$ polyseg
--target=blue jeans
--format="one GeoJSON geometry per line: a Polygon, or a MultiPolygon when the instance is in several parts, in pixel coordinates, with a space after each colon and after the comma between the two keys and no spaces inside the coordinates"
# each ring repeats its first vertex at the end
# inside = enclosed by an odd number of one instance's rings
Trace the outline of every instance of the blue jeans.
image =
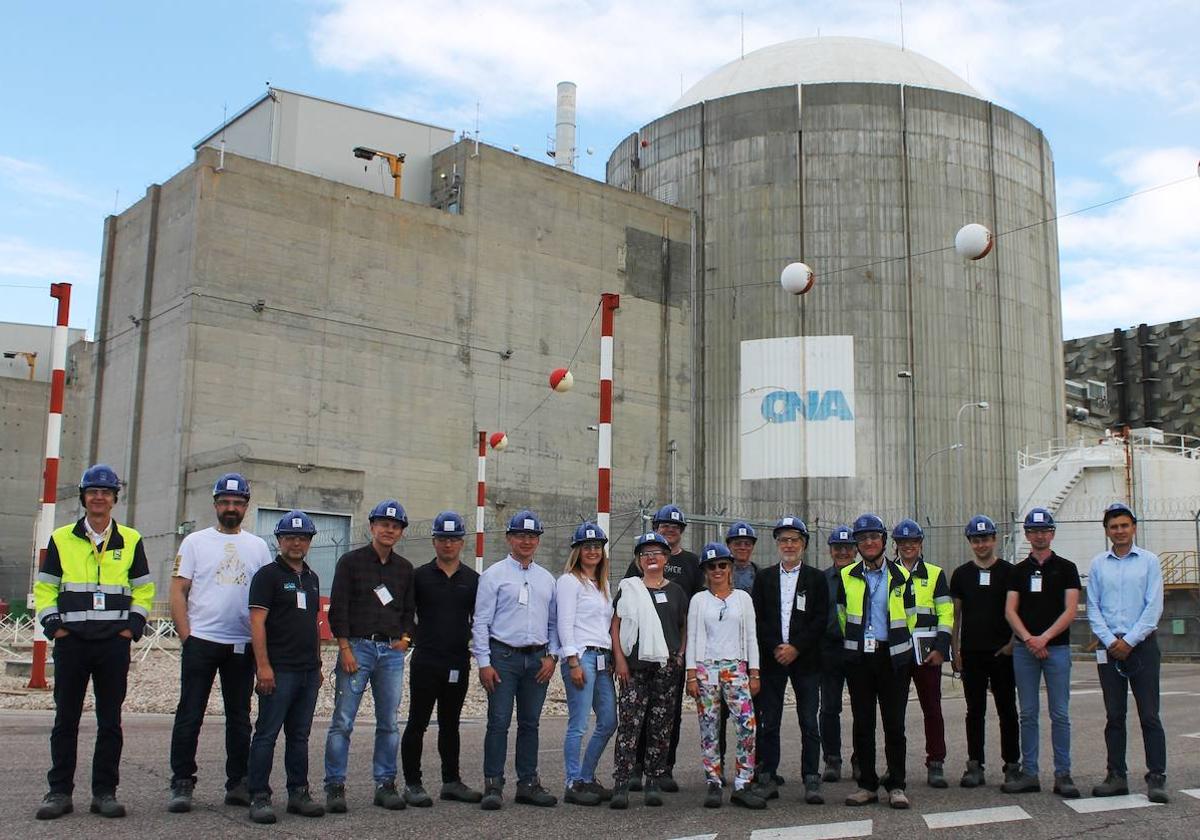
{"type": "Polygon", "coordinates": [[[1154,633],[1136,646],[1118,671],[1116,662],[1110,657],[1108,662],[1097,667],[1106,710],[1105,738],[1108,770],[1123,775],[1127,774],[1126,751],[1126,720],[1129,692],[1132,688],[1140,723],[1148,774],[1165,775],[1167,756],[1166,739],[1160,716],[1160,677],[1161,655],[1154,633]]]}
{"type": "Polygon", "coordinates": [[[250,747],[247,784],[251,795],[272,792],[269,782],[278,734],[282,728],[285,735],[284,763],[286,774],[286,785],[289,792],[308,786],[308,743],[320,682],[320,669],[301,671],[275,671],[275,689],[271,694],[259,695],[259,710],[250,747]]]}
{"type": "Polygon", "coordinates": [[[595,770],[600,758],[616,729],[616,698],[611,670],[612,664],[611,654],[600,654],[593,650],[585,650],[578,657],[584,673],[585,682],[583,688],[576,688],[570,677],[570,670],[564,659],[562,670],[569,715],[564,744],[564,762],[566,787],[576,781],[589,782],[595,780],[595,770]],[[595,711],[596,723],[581,764],[580,750],[591,710],[595,711]],[[600,655],[605,656],[604,670],[598,671],[596,658],[600,655]]]}
{"type": "Polygon", "coordinates": [[[500,683],[488,697],[487,727],[484,742],[484,778],[503,780],[507,749],[508,734],[515,704],[517,712],[517,732],[515,758],[515,767],[519,783],[532,782],[538,775],[539,720],[547,690],[547,684],[536,682],[536,676],[541,666],[545,648],[539,652],[521,653],[493,639],[491,645],[491,665],[500,676],[500,683]]]}
{"type": "Polygon", "coordinates": [[[325,785],[345,783],[351,733],[364,694],[369,682],[372,691],[376,722],[373,761],[373,777],[376,783],[394,781],[397,773],[397,758],[400,737],[397,719],[402,693],[405,653],[390,647],[389,643],[358,638],[349,641],[359,669],[353,674],[347,674],[339,665],[336,669],[335,704],[325,746],[325,785]]]}
{"type": "Polygon", "coordinates": [[[1071,773],[1069,701],[1071,663],[1069,645],[1048,646],[1048,657],[1043,660],[1036,659],[1024,646],[1015,645],[1013,655],[1014,674],[1019,697],[1020,733],[1023,772],[1035,776],[1039,774],[1039,684],[1044,674],[1051,725],[1051,737],[1054,755],[1054,772],[1056,776],[1071,773]]]}

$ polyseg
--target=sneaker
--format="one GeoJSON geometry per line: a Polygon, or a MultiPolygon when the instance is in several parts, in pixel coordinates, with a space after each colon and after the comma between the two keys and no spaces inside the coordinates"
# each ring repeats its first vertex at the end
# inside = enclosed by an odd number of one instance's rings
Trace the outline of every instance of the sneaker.
{"type": "Polygon", "coordinates": [[[878,802],[878,795],[876,791],[860,788],[846,798],[843,803],[847,806],[863,806],[878,802]]]}
{"type": "Polygon", "coordinates": [[[910,808],[910,803],[903,789],[895,789],[888,792],[889,806],[894,809],[903,810],[910,808]]]}
{"type": "Polygon", "coordinates": [[[930,787],[940,789],[948,788],[948,784],[944,774],[944,767],[942,761],[930,761],[927,766],[927,782],[930,787]]]}
{"type": "Polygon", "coordinates": [[[480,803],[483,797],[482,793],[470,788],[459,779],[451,782],[443,783],[440,793],[440,799],[448,801],[455,801],[472,804],[480,803]]]}
{"type": "Polygon", "coordinates": [[[348,809],[347,804],[345,790],[345,785],[340,783],[334,783],[325,785],[326,799],[326,811],[330,813],[346,813],[348,809]]]}
{"type": "Polygon", "coordinates": [[[169,813],[186,813],[192,810],[194,783],[191,779],[181,779],[173,782],[171,786],[171,793],[167,807],[169,813]]]}
{"type": "Polygon", "coordinates": [[[594,806],[600,803],[600,797],[596,794],[586,790],[582,782],[576,781],[564,789],[563,801],[569,803],[584,806],[594,806]]]}
{"type": "Polygon", "coordinates": [[[46,794],[36,813],[36,820],[52,820],[74,812],[72,797],[68,794],[51,792],[46,794]]]}
{"type": "Polygon", "coordinates": [[[308,787],[304,786],[289,791],[286,808],[287,813],[298,814],[305,817],[322,817],[325,813],[324,807],[313,800],[308,787]]]}
{"type": "Polygon", "coordinates": [[[1105,781],[1093,787],[1092,792],[1092,797],[1107,797],[1121,795],[1127,795],[1129,791],[1127,779],[1125,775],[1110,771],[1106,775],[1105,781]]]}
{"type": "Polygon", "coordinates": [[[629,801],[628,792],[628,786],[624,784],[619,784],[612,790],[609,806],[611,809],[624,810],[628,808],[629,801]]]}
{"type": "Polygon", "coordinates": [[[679,785],[673,777],[672,769],[668,769],[665,773],[656,780],[659,790],[664,793],[679,793],[679,785]]]}
{"type": "Polygon", "coordinates": [[[1020,767],[1019,763],[1013,762],[1004,764],[1002,770],[1005,782],[1014,781],[1020,776],[1020,767]]]}
{"type": "Polygon", "coordinates": [[[601,802],[605,802],[610,801],[613,795],[613,791],[605,787],[597,781],[593,780],[582,783],[583,789],[598,796],[601,802]]]}
{"type": "Polygon", "coordinates": [[[1159,804],[1166,804],[1170,801],[1166,788],[1166,779],[1164,774],[1152,774],[1147,774],[1146,780],[1148,788],[1147,791],[1147,797],[1151,802],[1159,804]]]}
{"type": "Polygon", "coordinates": [[[406,806],[405,799],[398,791],[394,780],[387,780],[376,784],[373,804],[388,810],[404,810],[406,806]]]}
{"type": "Polygon", "coordinates": [[[767,804],[766,800],[757,795],[749,786],[736,789],[731,796],[731,803],[753,810],[761,810],[766,808],[767,804]]]}
{"type": "Polygon", "coordinates": [[[805,790],[804,799],[807,804],[814,805],[823,805],[825,801],[820,791],[821,785],[820,777],[814,774],[808,777],[805,782],[805,790]]]}
{"type": "Polygon", "coordinates": [[[415,807],[426,808],[432,806],[432,799],[420,783],[412,785],[406,785],[403,795],[406,804],[415,807]]]}
{"type": "Polygon", "coordinates": [[[1008,780],[1002,784],[1001,789],[1003,792],[1013,794],[1021,793],[1040,792],[1041,788],[1038,776],[1019,771],[1011,780],[1008,780]]]}
{"type": "Polygon", "coordinates": [[[481,800],[481,808],[484,810],[501,810],[503,803],[503,780],[499,778],[485,778],[485,788],[481,800]]]}
{"type": "Polygon", "coordinates": [[[532,805],[540,807],[553,807],[557,805],[558,799],[543,788],[538,778],[535,777],[528,782],[518,782],[515,800],[518,803],[532,805]]]}
{"type": "Polygon", "coordinates": [[[702,805],[706,808],[720,808],[722,805],[722,788],[719,782],[712,781],[707,782],[707,789],[705,798],[702,805]]]}
{"type": "Polygon", "coordinates": [[[661,786],[661,781],[647,778],[644,787],[644,805],[650,807],[660,807],[663,803],[661,786]]]}
{"type": "Polygon", "coordinates": [[[632,770],[628,785],[628,790],[632,792],[638,792],[642,791],[643,775],[643,767],[640,765],[635,765],[632,770]]]}
{"type": "Polygon", "coordinates": [[[1080,793],[1069,773],[1055,776],[1055,780],[1053,792],[1061,796],[1066,799],[1075,799],[1080,798],[1080,793]]]}
{"type": "Polygon", "coordinates": [[[253,822],[261,824],[274,824],[276,821],[276,815],[273,808],[270,796],[266,794],[258,794],[253,797],[252,802],[249,808],[249,817],[253,822]]]}
{"type": "Polygon", "coordinates": [[[102,793],[92,797],[90,808],[91,813],[100,815],[107,818],[122,818],[126,816],[126,811],[125,806],[118,802],[114,793],[102,793]]]}
{"type": "Polygon", "coordinates": [[[825,758],[825,769],[821,780],[828,783],[841,780],[842,762],[840,758],[832,757],[825,758]]]}
{"type": "Polygon", "coordinates": [[[228,788],[224,797],[224,804],[231,806],[250,807],[251,800],[245,780],[241,779],[232,788],[228,788]]]}
{"type": "Polygon", "coordinates": [[[960,786],[964,788],[975,788],[985,785],[985,778],[984,767],[980,762],[970,759],[967,763],[966,769],[960,781],[960,786]]]}

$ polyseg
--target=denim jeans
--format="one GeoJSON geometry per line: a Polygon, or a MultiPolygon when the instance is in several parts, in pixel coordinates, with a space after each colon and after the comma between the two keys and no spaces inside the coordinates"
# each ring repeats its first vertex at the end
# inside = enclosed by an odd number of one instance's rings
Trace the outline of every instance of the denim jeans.
{"type": "Polygon", "coordinates": [[[301,671],[275,671],[275,689],[271,694],[259,695],[259,710],[251,743],[248,772],[248,789],[251,794],[272,792],[269,782],[277,739],[281,728],[285,735],[284,763],[286,775],[286,787],[289,792],[308,786],[308,742],[320,684],[320,668],[301,671]]]}
{"type": "Polygon", "coordinates": [[[508,734],[515,704],[517,712],[517,731],[515,755],[515,768],[519,782],[530,782],[538,776],[539,719],[547,691],[547,684],[536,682],[536,676],[541,666],[545,648],[537,652],[522,653],[493,639],[491,643],[491,665],[500,676],[500,683],[488,697],[487,727],[484,742],[484,774],[487,779],[503,779],[507,752],[508,734]]]}
{"type": "Polygon", "coordinates": [[[348,674],[339,665],[335,670],[335,704],[325,746],[325,785],[345,783],[351,734],[362,699],[369,683],[372,691],[376,721],[373,760],[373,777],[376,783],[395,780],[400,736],[397,720],[402,692],[405,652],[391,648],[389,643],[353,637],[349,642],[358,666],[356,673],[348,674]]]}
{"type": "Polygon", "coordinates": [[[1022,645],[1015,645],[1013,655],[1014,674],[1018,693],[1020,721],[1020,736],[1023,773],[1036,776],[1039,772],[1039,684],[1044,674],[1051,725],[1051,738],[1054,755],[1054,775],[1069,774],[1071,770],[1069,700],[1071,662],[1069,645],[1047,646],[1048,657],[1040,661],[1022,645]]]}
{"type": "Polygon", "coordinates": [[[1108,770],[1123,775],[1127,775],[1126,752],[1126,719],[1129,689],[1131,688],[1137,708],[1141,728],[1148,774],[1166,775],[1166,740],[1159,713],[1161,655],[1155,636],[1151,635],[1136,646],[1124,662],[1116,664],[1110,657],[1108,663],[1097,666],[1106,710],[1105,738],[1108,770]]]}
{"type": "Polygon", "coordinates": [[[612,659],[611,654],[599,654],[593,650],[584,650],[578,657],[584,673],[585,682],[583,688],[576,688],[570,677],[570,670],[564,659],[562,669],[569,715],[564,743],[565,782],[568,787],[575,781],[587,782],[594,781],[596,767],[609,741],[616,729],[616,698],[611,669],[612,659]],[[580,751],[590,712],[595,710],[596,722],[581,763],[580,751]],[[597,670],[598,656],[604,656],[604,670],[597,670]]]}
{"type": "Polygon", "coordinates": [[[796,698],[796,712],[801,735],[801,771],[806,780],[820,773],[821,742],[818,724],[819,693],[821,678],[820,672],[804,672],[792,666],[785,671],[773,669],[766,674],[755,702],[758,727],[757,734],[757,772],[760,780],[771,778],[778,769],[781,755],[780,738],[786,690],[790,681],[796,698]]]}

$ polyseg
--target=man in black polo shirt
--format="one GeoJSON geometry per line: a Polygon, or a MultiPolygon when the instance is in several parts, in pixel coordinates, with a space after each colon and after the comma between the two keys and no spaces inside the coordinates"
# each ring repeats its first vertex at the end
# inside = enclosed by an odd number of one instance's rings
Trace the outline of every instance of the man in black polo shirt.
{"type": "Polygon", "coordinates": [[[1005,793],[1039,792],[1039,685],[1044,674],[1050,715],[1055,777],[1054,792],[1066,798],[1078,798],[1080,794],[1071,777],[1069,701],[1071,661],[1069,644],[1070,626],[1076,615],[1081,585],[1076,565],[1052,552],[1050,547],[1056,529],[1052,514],[1044,508],[1034,508],[1024,518],[1025,535],[1031,546],[1030,555],[1016,566],[1010,579],[1006,604],[1006,618],[1015,635],[1014,672],[1019,697],[1022,764],[1020,775],[1001,786],[1005,793]]]}
{"type": "Polygon", "coordinates": [[[961,674],[967,710],[965,722],[968,756],[967,766],[960,783],[962,787],[973,788],[985,784],[985,721],[989,684],[1000,726],[1004,779],[1011,782],[1018,775],[1020,753],[1012,652],[1012,632],[1004,615],[1008,589],[1014,566],[995,556],[996,526],[990,518],[979,514],[966,523],[965,534],[974,557],[973,562],[957,567],[949,584],[955,611],[953,630],[953,668],[961,674]]]}
{"type": "Polygon", "coordinates": [[[270,778],[275,745],[281,728],[285,734],[285,765],[288,795],[287,812],[310,817],[322,817],[325,809],[310,798],[308,779],[308,741],[319,688],[322,682],[318,620],[320,591],[318,577],[304,561],[317,530],[307,514],[294,509],[281,518],[274,531],[280,550],[274,562],[257,570],[251,582],[249,594],[251,636],[257,671],[256,691],[259,695],[259,710],[250,749],[247,783],[252,802],[248,816],[256,823],[273,823],[277,820],[271,802],[270,778]]]}
{"type": "Polygon", "coordinates": [[[406,787],[403,795],[410,806],[429,807],[433,802],[422,786],[421,758],[424,736],[436,703],[438,720],[438,741],[442,778],[441,799],[479,804],[483,794],[469,788],[461,781],[459,767],[459,720],[469,685],[471,628],[480,574],[461,563],[460,558],[464,543],[465,527],[461,516],[453,511],[443,511],[434,518],[432,540],[435,556],[434,560],[418,568],[413,577],[416,611],[415,647],[410,662],[410,708],[401,743],[401,757],[406,787]]]}
{"type": "Polygon", "coordinates": [[[326,808],[332,813],[347,812],[345,786],[350,738],[360,704],[369,682],[372,691],[376,724],[373,756],[374,804],[389,810],[402,810],[406,803],[395,787],[396,761],[400,738],[397,717],[401,701],[404,661],[414,626],[413,568],[408,560],[392,551],[408,523],[405,511],[398,501],[389,498],[376,505],[369,515],[371,543],[342,555],[337,564],[330,596],[329,625],[339,647],[334,709],[326,740],[325,757],[326,808]]]}

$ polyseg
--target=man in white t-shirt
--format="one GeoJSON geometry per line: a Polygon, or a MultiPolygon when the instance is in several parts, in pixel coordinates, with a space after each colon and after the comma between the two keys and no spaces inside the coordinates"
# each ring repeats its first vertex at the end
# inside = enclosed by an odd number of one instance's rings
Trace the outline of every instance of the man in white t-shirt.
{"type": "Polygon", "coordinates": [[[259,537],[240,529],[250,501],[249,482],[237,472],[220,476],[213,489],[217,525],[188,535],[181,543],[175,563],[170,590],[170,611],[181,642],[181,690],[173,727],[170,758],[172,777],[168,811],[175,813],[190,812],[197,771],[196,758],[198,739],[214,680],[219,672],[226,722],[226,805],[250,805],[246,780],[251,734],[250,705],[255,670],[250,641],[248,597],[250,582],[256,571],[273,561],[266,542],[259,537]]]}

